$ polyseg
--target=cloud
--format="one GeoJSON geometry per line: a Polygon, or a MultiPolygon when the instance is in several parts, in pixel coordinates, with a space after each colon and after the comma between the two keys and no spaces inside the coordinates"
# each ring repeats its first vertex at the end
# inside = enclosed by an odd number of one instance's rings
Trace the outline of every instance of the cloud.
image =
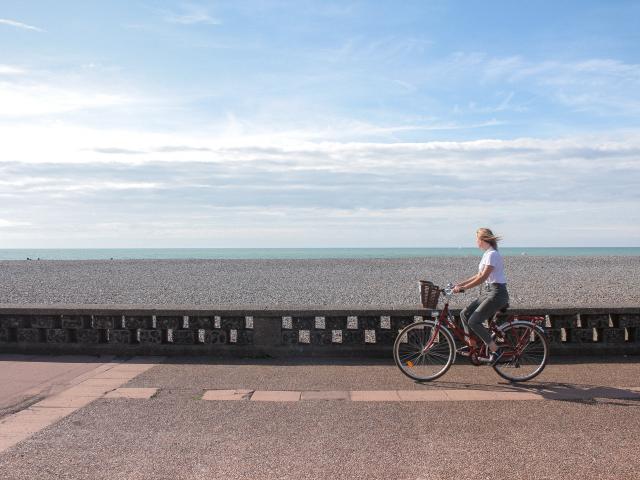
{"type": "Polygon", "coordinates": [[[525,138],[510,140],[487,139],[465,142],[382,143],[370,142],[343,143],[267,137],[230,139],[169,133],[95,131],[62,125],[31,134],[40,150],[34,150],[14,132],[0,125],[0,134],[14,143],[0,145],[0,201],[5,219],[21,219],[31,225],[4,224],[3,246],[37,245],[82,246],[90,242],[103,246],[323,246],[466,245],[469,241],[462,233],[472,232],[480,224],[488,224],[507,236],[511,245],[537,245],[539,228],[544,228],[546,245],[631,245],[640,241],[640,228],[616,228],[621,225],[640,225],[640,214],[636,207],[640,197],[640,133],[549,139],[525,138]],[[91,149],[71,149],[78,143],[122,145],[124,150],[146,151],[147,155],[103,155],[91,149]],[[16,161],[14,146],[31,161],[16,161]],[[182,147],[172,152],[156,152],[169,145],[182,147]],[[585,226],[594,226],[585,240],[585,226]]]}
{"type": "Polygon", "coordinates": [[[217,25],[221,24],[221,21],[211,16],[206,8],[194,5],[189,5],[184,7],[183,11],[179,13],[173,12],[165,12],[163,17],[166,22],[177,24],[186,25],[202,24],[211,25],[217,25]]]}
{"type": "Polygon", "coordinates": [[[458,218],[467,217],[471,206],[483,203],[489,189],[491,200],[509,219],[528,212],[526,205],[553,204],[570,211],[575,204],[627,205],[620,212],[631,211],[640,198],[640,136],[635,134],[551,139],[525,138],[510,140],[487,139],[463,142],[383,143],[377,142],[335,142],[294,139],[237,139],[194,137],[173,133],[126,132],[55,126],[27,133],[24,126],[0,126],[0,134],[8,140],[0,147],[0,195],[3,205],[31,205],[44,202],[52,208],[60,201],[77,211],[107,204],[111,213],[129,217],[132,207],[144,211],[152,218],[172,211],[177,216],[200,210],[244,208],[248,211],[314,209],[324,211],[323,220],[358,211],[367,213],[372,225],[380,225],[388,211],[410,211],[428,206],[435,209],[459,205],[458,218]],[[122,147],[82,148],[96,143],[118,145],[122,147]],[[164,151],[168,141],[181,147],[170,152],[164,151]],[[40,140],[29,143],[26,137],[40,140]]]}
{"type": "Polygon", "coordinates": [[[83,87],[74,88],[31,80],[21,81],[20,83],[3,81],[0,80],[0,117],[24,117],[35,116],[117,106],[131,103],[131,99],[121,94],[104,91],[93,91],[83,87]]]}
{"type": "Polygon", "coordinates": [[[556,102],[580,111],[588,111],[598,114],[625,114],[640,113],[640,64],[627,63],[614,59],[600,58],[564,62],[554,61],[530,62],[518,56],[501,59],[490,59],[480,65],[485,79],[495,81],[500,80],[527,88],[526,82],[530,83],[538,94],[545,96],[556,102]]]}
{"type": "Polygon", "coordinates": [[[113,147],[105,147],[103,148],[94,148],[93,151],[104,154],[122,154],[126,155],[133,154],[143,154],[147,152],[138,150],[134,150],[130,149],[113,147]]]}
{"type": "Polygon", "coordinates": [[[22,29],[30,30],[40,32],[46,31],[42,29],[37,27],[13,20],[0,18],[0,25],[3,24],[22,29]]]}
{"type": "Polygon", "coordinates": [[[98,153],[109,154],[132,155],[144,154],[153,152],[164,153],[200,152],[211,152],[212,148],[183,145],[178,145],[174,146],[168,146],[152,147],[148,150],[138,150],[115,147],[103,147],[90,149],[98,153]]]}
{"type": "Polygon", "coordinates": [[[26,73],[26,72],[23,68],[10,65],[0,64],[0,75],[22,75],[26,73]]]}
{"type": "Polygon", "coordinates": [[[212,150],[206,147],[201,147],[182,145],[178,145],[176,146],[163,146],[155,148],[154,151],[159,152],[167,153],[186,152],[207,152],[212,150]]]}
{"type": "Polygon", "coordinates": [[[85,246],[89,243],[97,247],[135,247],[209,247],[384,246],[472,246],[473,233],[478,225],[490,225],[506,237],[506,246],[539,245],[539,228],[544,225],[544,245],[623,245],[631,239],[640,239],[637,213],[622,219],[615,211],[630,206],[620,201],[594,206],[587,203],[573,203],[537,201],[514,203],[507,208],[495,206],[491,209],[481,202],[472,203],[464,201],[453,204],[407,208],[369,209],[312,208],[293,206],[263,208],[255,206],[210,207],[195,205],[188,209],[177,209],[168,203],[157,206],[154,215],[136,204],[124,212],[110,204],[93,202],[90,209],[76,209],[71,216],[60,209],[29,206],[21,215],[36,220],[29,228],[14,227],[3,232],[3,245],[40,246],[71,248],[85,246]],[[622,238],[617,227],[627,225],[622,238]],[[587,231],[578,227],[585,225],[594,226],[587,231]]]}
{"type": "Polygon", "coordinates": [[[8,220],[0,218],[0,228],[11,228],[25,226],[31,225],[29,222],[15,221],[8,220]]]}

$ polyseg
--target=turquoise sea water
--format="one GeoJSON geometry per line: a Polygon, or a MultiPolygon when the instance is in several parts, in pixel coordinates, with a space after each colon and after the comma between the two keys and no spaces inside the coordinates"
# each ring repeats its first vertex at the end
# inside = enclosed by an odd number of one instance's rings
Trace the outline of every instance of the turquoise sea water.
{"type": "MultiPolygon", "coordinates": [[[[123,249],[0,249],[0,260],[23,260],[27,259],[58,260],[123,259],[330,259],[407,258],[423,257],[478,256],[481,252],[476,248],[279,248],[262,249],[258,248],[175,248],[123,249]]],[[[559,256],[640,256],[640,247],[550,247],[546,248],[516,247],[501,248],[502,255],[559,256]]]]}

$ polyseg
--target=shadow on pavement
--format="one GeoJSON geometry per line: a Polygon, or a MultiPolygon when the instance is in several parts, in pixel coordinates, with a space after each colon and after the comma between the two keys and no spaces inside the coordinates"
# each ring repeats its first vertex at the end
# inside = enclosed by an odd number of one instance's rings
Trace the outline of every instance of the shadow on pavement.
{"type": "MultiPolygon", "coordinates": [[[[249,357],[243,358],[208,356],[176,356],[166,357],[163,363],[170,364],[200,364],[223,365],[249,365],[253,364],[266,365],[330,365],[343,366],[366,365],[394,365],[393,359],[390,354],[388,358],[360,358],[317,356],[290,356],[285,358],[261,357],[249,357]]],[[[547,365],[599,364],[640,364],[640,355],[612,355],[610,356],[593,356],[551,357],[547,365]]],[[[454,366],[462,365],[467,366],[472,364],[465,358],[457,355],[454,366]]]]}
{"type": "Polygon", "coordinates": [[[635,402],[622,404],[612,403],[613,404],[629,406],[629,405],[640,406],[640,387],[616,387],[580,384],[549,382],[513,383],[487,384],[474,384],[462,382],[445,382],[440,381],[436,384],[423,384],[434,390],[446,389],[444,390],[457,389],[464,390],[469,389],[496,392],[525,392],[538,394],[547,400],[552,400],[574,402],[589,404],[609,403],[601,400],[625,400],[635,402]]]}

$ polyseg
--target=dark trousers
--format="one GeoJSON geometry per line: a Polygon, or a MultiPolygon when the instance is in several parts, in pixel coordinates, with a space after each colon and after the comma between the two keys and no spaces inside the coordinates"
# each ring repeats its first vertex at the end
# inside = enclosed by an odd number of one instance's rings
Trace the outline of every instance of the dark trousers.
{"type": "Polygon", "coordinates": [[[498,284],[494,283],[481,286],[482,290],[481,296],[461,311],[460,315],[464,329],[468,333],[470,328],[487,346],[491,341],[491,334],[489,330],[483,326],[483,322],[489,319],[501,308],[509,303],[509,295],[505,284],[498,284]]]}

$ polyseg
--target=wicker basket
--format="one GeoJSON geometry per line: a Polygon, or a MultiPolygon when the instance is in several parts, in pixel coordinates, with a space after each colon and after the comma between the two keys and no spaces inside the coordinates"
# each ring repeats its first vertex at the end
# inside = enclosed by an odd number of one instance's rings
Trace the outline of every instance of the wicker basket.
{"type": "Polygon", "coordinates": [[[427,309],[437,309],[437,306],[440,293],[440,288],[434,285],[432,282],[424,280],[420,280],[419,283],[420,298],[423,307],[427,309]]]}

